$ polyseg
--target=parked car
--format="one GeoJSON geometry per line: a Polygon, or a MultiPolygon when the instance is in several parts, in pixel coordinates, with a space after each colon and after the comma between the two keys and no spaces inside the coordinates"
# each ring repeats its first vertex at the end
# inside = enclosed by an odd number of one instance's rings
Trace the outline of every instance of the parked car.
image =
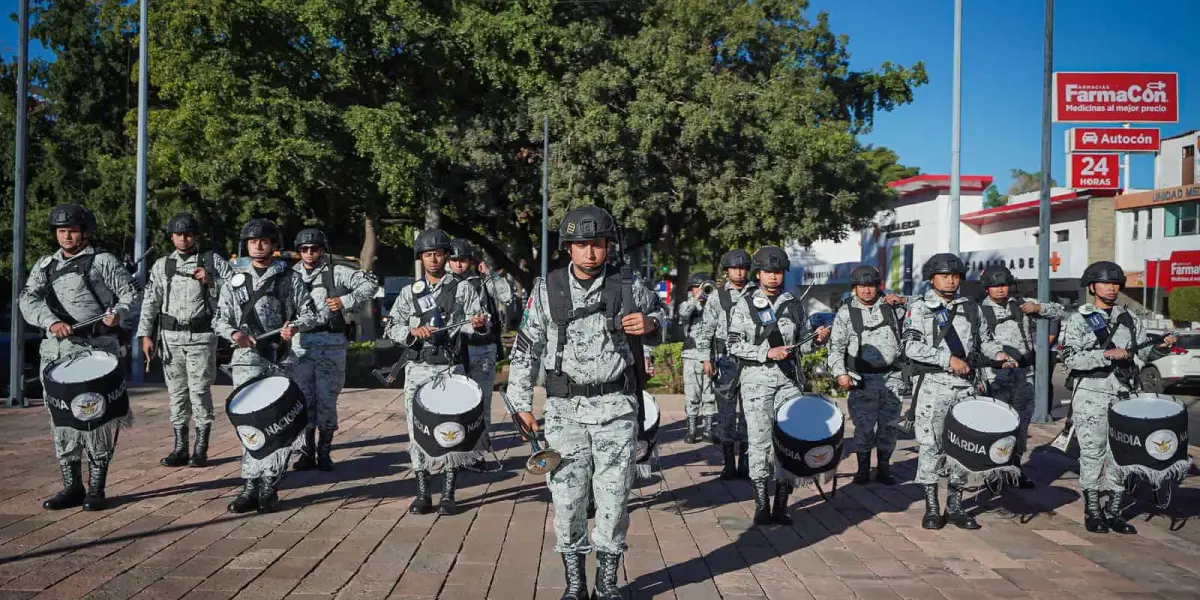
{"type": "MultiPolygon", "coordinates": [[[[1178,340],[1168,355],[1145,365],[1139,358],[1136,362],[1140,369],[1139,377],[1144,391],[1152,393],[1162,393],[1169,389],[1177,387],[1200,387],[1200,333],[1176,333],[1178,340]]],[[[1164,336],[1166,332],[1152,331],[1147,334],[1158,339],[1164,336]]]]}

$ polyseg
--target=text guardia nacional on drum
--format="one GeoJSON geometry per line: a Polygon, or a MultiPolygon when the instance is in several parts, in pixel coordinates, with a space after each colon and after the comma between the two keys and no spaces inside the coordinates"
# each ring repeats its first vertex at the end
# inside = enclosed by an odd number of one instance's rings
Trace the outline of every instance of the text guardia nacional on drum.
{"type": "Polygon", "coordinates": [[[117,356],[101,351],[89,351],[58,359],[47,365],[43,375],[45,402],[59,435],[75,437],[81,442],[90,437],[111,439],[118,429],[131,426],[133,422],[125,381],[117,356]]]}
{"type": "Polygon", "coordinates": [[[983,481],[992,482],[1003,478],[1015,484],[1020,474],[1020,469],[1011,463],[1020,422],[1019,414],[1010,405],[992,398],[979,396],[961,401],[952,407],[946,417],[942,443],[945,453],[943,460],[945,466],[955,475],[966,475],[969,484],[975,485],[983,481]]]}
{"type": "Polygon", "coordinates": [[[1181,481],[1190,469],[1188,422],[1188,416],[1185,408],[1170,396],[1160,394],[1142,393],[1110,405],[1108,413],[1109,431],[1109,451],[1112,461],[1124,476],[1136,475],[1146,478],[1156,490],[1167,480],[1181,481]]]}

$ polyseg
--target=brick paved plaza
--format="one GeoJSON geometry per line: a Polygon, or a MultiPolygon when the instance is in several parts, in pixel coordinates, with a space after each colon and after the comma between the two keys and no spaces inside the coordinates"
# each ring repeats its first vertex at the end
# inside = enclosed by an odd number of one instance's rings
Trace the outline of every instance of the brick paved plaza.
{"type": "MultiPolygon", "coordinates": [[[[232,516],[224,509],[238,488],[240,446],[221,410],[214,430],[209,469],[168,469],[157,464],[172,445],[164,389],[148,388],[133,392],[137,426],[122,435],[107,489],[112,507],[105,512],[43,511],[41,502],[61,487],[43,407],[0,410],[0,599],[19,598],[433,598],[552,599],[561,595],[562,565],[554,554],[549,495],[543,480],[521,471],[528,449],[506,427],[496,436],[505,470],[488,474],[467,473],[460,481],[459,514],[449,517],[407,515],[415,485],[408,470],[402,399],[396,390],[351,390],[340,397],[341,428],[335,438],[336,472],[291,472],[285,481],[279,513],[232,516]]],[[[922,504],[917,486],[851,485],[847,474],[835,499],[827,504],[809,487],[792,495],[794,527],[750,528],[751,484],[718,481],[720,447],[682,443],[682,397],[665,396],[661,441],[663,480],[637,489],[622,582],[633,597],[814,599],[1075,598],[1087,599],[1200,598],[1200,524],[1162,515],[1140,493],[1139,513],[1149,509],[1157,516],[1132,519],[1140,536],[1096,535],[1085,532],[1074,460],[1052,451],[1036,453],[1030,472],[1039,489],[1012,492],[994,501],[986,491],[967,505],[979,511],[980,532],[921,530],[922,504]]],[[[1191,479],[1175,496],[1170,512],[1182,518],[1200,511],[1200,493],[1191,479]]],[[[896,452],[897,474],[906,481],[912,478],[917,455],[910,439],[896,452]]],[[[1057,429],[1037,426],[1034,446],[1045,443],[1057,429]]],[[[852,473],[855,460],[849,447],[840,472],[852,473]]],[[[223,400],[230,388],[217,388],[215,396],[223,400]]]]}

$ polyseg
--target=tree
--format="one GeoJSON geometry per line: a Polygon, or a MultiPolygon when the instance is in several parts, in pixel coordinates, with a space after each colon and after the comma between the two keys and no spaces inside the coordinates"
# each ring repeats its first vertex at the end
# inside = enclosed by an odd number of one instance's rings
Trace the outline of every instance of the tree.
{"type": "MultiPolygon", "coordinates": [[[[985,190],[985,198],[984,207],[989,208],[1007,205],[1011,196],[1041,190],[1042,173],[1040,171],[1031,173],[1020,169],[1012,169],[1010,173],[1012,178],[1007,194],[1000,194],[994,183],[985,190]]],[[[1057,187],[1059,183],[1051,176],[1050,187],[1057,187]]]]}

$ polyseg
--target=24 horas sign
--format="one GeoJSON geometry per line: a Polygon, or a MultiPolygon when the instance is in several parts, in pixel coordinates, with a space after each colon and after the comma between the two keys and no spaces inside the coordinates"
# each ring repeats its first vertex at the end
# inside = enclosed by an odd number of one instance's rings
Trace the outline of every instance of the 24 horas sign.
{"type": "Polygon", "coordinates": [[[1127,123],[1178,123],[1179,103],[1178,73],[1084,72],[1055,72],[1054,77],[1053,94],[1054,122],[1127,123]]]}

